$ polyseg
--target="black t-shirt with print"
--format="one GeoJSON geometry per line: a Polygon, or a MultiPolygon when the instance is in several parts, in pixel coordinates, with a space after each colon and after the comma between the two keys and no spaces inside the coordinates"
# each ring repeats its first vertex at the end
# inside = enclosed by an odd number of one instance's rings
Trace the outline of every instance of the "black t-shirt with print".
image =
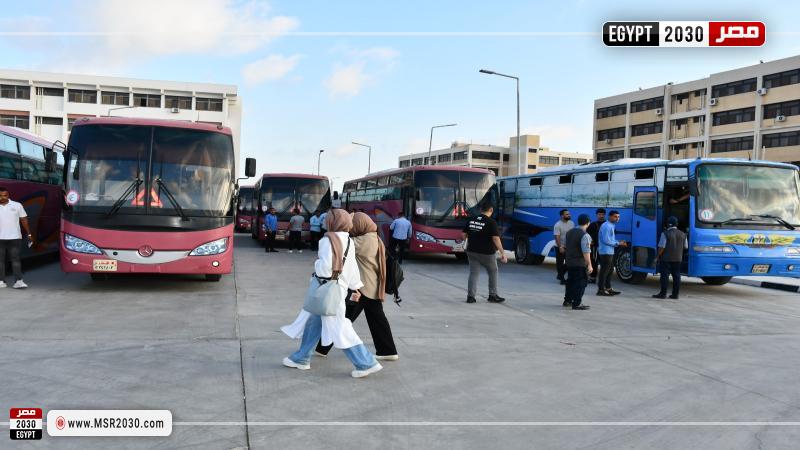
{"type": "Polygon", "coordinates": [[[481,214],[471,219],[466,225],[462,231],[468,234],[468,247],[466,251],[483,254],[493,254],[497,251],[492,238],[499,235],[497,223],[490,217],[481,214]]]}

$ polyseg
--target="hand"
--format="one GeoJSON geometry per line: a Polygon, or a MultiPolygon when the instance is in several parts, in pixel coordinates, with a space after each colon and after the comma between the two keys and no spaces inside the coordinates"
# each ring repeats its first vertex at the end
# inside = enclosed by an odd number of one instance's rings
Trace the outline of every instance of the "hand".
{"type": "Polygon", "coordinates": [[[500,257],[500,261],[503,263],[507,263],[508,260],[506,255],[503,252],[500,257]]]}
{"type": "Polygon", "coordinates": [[[622,240],[620,241],[619,242],[619,246],[623,247],[627,247],[628,243],[626,241],[622,240]]]}
{"type": "Polygon", "coordinates": [[[565,247],[559,247],[559,252],[561,253],[565,253],[565,247]]]}
{"type": "Polygon", "coordinates": [[[591,266],[587,266],[587,274],[591,275],[593,272],[593,268],[591,266]]]}
{"type": "Polygon", "coordinates": [[[356,291],[351,294],[350,301],[355,302],[359,302],[361,295],[359,291],[356,291]]]}

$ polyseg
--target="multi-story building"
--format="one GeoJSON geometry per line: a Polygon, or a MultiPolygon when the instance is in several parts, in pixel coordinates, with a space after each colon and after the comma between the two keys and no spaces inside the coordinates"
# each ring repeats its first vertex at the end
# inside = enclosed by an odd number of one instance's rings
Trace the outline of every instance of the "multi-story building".
{"type": "MultiPolygon", "coordinates": [[[[454,142],[450,148],[434,150],[430,151],[430,160],[427,152],[399,156],[399,168],[420,165],[451,165],[484,168],[491,170],[499,176],[518,175],[519,171],[517,165],[517,157],[516,136],[510,138],[508,147],[489,145],[460,143],[454,142]]],[[[582,153],[562,152],[553,151],[546,147],[540,146],[540,137],[536,135],[521,135],[520,140],[520,153],[527,155],[527,160],[524,164],[526,173],[535,173],[539,168],[587,162],[591,160],[591,155],[582,153]]]]}
{"type": "Polygon", "coordinates": [[[665,85],[595,100],[593,146],[595,160],[606,160],[622,158],[655,158],[674,159],[704,157],[736,157],[800,163],[800,56],[787,58],[714,74],[707,78],[676,84],[669,83],[665,85]]]}
{"type": "Polygon", "coordinates": [[[50,141],[60,140],[66,142],[74,121],[82,117],[113,116],[168,119],[212,123],[230,127],[233,133],[234,145],[238,161],[242,109],[236,86],[230,85],[147,80],[113,77],[10,70],[0,70],[0,123],[25,129],[50,141]]]}

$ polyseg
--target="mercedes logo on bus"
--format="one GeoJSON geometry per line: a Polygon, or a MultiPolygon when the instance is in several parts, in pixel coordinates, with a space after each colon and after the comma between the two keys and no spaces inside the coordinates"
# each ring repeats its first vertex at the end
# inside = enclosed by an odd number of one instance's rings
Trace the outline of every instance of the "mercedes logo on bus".
{"type": "Polygon", "coordinates": [[[143,257],[151,257],[154,252],[153,248],[151,246],[147,245],[142,245],[138,250],[139,255],[143,257]]]}

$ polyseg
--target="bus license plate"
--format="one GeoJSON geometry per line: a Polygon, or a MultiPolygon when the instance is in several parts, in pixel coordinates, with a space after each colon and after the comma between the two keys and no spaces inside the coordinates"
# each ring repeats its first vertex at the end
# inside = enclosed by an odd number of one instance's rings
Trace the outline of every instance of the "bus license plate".
{"type": "Polygon", "coordinates": [[[94,259],[93,262],[93,271],[100,272],[117,272],[117,260],[108,260],[94,259]]]}
{"type": "Polygon", "coordinates": [[[752,270],[751,273],[758,274],[765,274],[769,272],[770,266],[769,264],[756,264],[752,266],[752,270]]]}
{"type": "Polygon", "coordinates": [[[275,239],[279,241],[283,241],[285,240],[285,236],[281,234],[277,235],[276,235],[275,239]]]}
{"type": "Polygon", "coordinates": [[[454,252],[461,253],[459,252],[464,252],[464,248],[463,244],[459,243],[453,245],[452,250],[454,252]]]}

